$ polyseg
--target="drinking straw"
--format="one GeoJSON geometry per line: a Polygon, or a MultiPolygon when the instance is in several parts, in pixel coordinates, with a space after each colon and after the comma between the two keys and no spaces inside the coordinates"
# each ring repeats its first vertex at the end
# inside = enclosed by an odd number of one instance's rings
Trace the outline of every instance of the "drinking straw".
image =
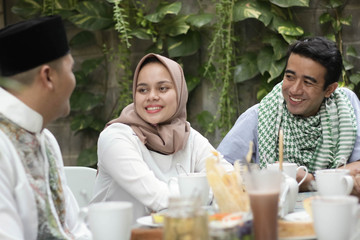
{"type": "Polygon", "coordinates": [[[279,167],[280,171],[283,171],[283,130],[280,126],[279,135],[279,167]]]}

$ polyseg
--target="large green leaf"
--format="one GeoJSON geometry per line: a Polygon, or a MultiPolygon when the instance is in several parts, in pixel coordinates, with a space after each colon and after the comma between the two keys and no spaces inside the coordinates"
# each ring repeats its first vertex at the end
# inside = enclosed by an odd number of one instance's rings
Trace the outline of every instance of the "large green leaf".
{"type": "Polygon", "coordinates": [[[151,22],[156,23],[160,22],[166,15],[170,14],[177,15],[181,9],[182,5],[181,1],[168,4],[159,6],[156,11],[156,12],[145,16],[145,20],[146,19],[151,22]]]}
{"type": "Polygon", "coordinates": [[[235,67],[234,76],[234,80],[236,83],[240,83],[244,81],[248,80],[254,77],[259,74],[259,71],[257,65],[257,57],[255,53],[251,53],[250,52],[243,54],[241,58],[240,59],[240,64],[236,66],[235,67]]]}
{"type": "Polygon", "coordinates": [[[239,1],[234,5],[233,12],[233,19],[235,22],[244,20],[250,18],[254,18],[264,23],[265,27],[266,26],[270,23],[273,16],[271,12],[270,7],[268,4],[258,2],[251,0],[241,0],[243,1],[239,1]]]}
{"type": "Polygon", "coordinates": [[[69,45],[73,48],[80,48],[87,47],[96,43],[95,36],[93,32],[87,31],[82,31],[77,34],[69,41],[69,45]]]}
{"type": "Polygon", "coordinates": [[[103,96],[103,95],[98,94],[98,95],[88,92],[81,92],[77,91],[72,94],[70,102],[71,102],[71,109],[74,111],[82,110],[85,111],[89,111],[98,106],[101,104],[102,104],[103,96]]]}
{"type": "Polygon", "coordinates": [[[282,35],[293,36],[301,36],[304,34],[304,30],[300,27],[295,25],[293,22],[285,20],[279,17],[274,17],[272,24],[277,31],[282,35]]]}
{"type": "Polygon", "coordinates": [[[337,33],[341,31],[342,27],[341,23],[339,22],[341,21],[335,20],[333,21],[332,22],[332,26],[334,30],[335,33],[337,33]]]}
{"type": "Polygon", "coordinates": [[[148,34],[146,29],[141,28],[137,28],[133,30],[130,33],[130,35],[134,36],[139,39],[146,40],[151,40],[151,35],[148,34]]]}
{"type": "Polygon", "coordinates": [[[70,17],[69,19],[72,23],[81,28],[88,30],[97,30],[106,29],[110,27],[113,23],[112,14],[112,9],[106,2],[84,1],[77,4],[76,9],[79,13],[75,15],[70,17]]]}
{"type": "Polygon", "coordinates": [[[310,0],[270,0],[270,2],[278,6],[283,8],[287,8],[296,6],[305,7],[309,7],[309,4],[310,0]]]}
{"type": "Polygon", "coordinates": [[[188,56],[193,54],[196,53],[200,46],[201,38],[199,32],[190,31],[185,35],[180,35],[176,37],[169,37],[168,40],[168,49],[169,57],[173,57],[188,56]]]}
{"type": "Polygon", "coordinates": [[[197,28],[200,28],[209,23],[210,23],[213,18],[214,14],[204,13],[202,14],[198,14],[190,15],[186,20],[186,21],[188,24],[197,28]]]}
{"type": "Polygon", "coordinates": [[[271,64],[273,60],[273,51],[272,47],[268,46],[261,49],[257,57],[257,66],[261,74],[264,75],[265,72],[270,70],[271,64]]]}
{"type": "Polygon", "coordinates": [[[283,39],[289,44],[290,44],[296,41],[298,38],[293,36],[283,35],[282,34],[283,39]]]}
{"type": "Polygon", "coordinates": [[[333,18],[328,12],[324,13],[319,17],[319,20],[320,24],[324,24],[325,23],[330,22],[334,19],[333,18]]]}
{"type": "Polygon", "coordinates": [[[42,10],[42,1],[40,0],[23,0],[14,5],[11,9],[11,11],[15,14],[20,16],[25,19],[40,15],[40,14],[42,10]]]}
{"type": "Polygon", "coordinates": [[[325,7],[330,8],[336,8],[342,6],[344,4],[344,0],[330,0],[329,2],[328,0],[328,5],[325,7]]]}
{"type": "Polygon", "coordinates": [[[284,58],[278,61],[272,61],[271,64],[269,72],[270,76],[270,79],[269,77],[268,82],[270,82],[275,79],[279,77],[282,73],[286,65],[287,58],[284,58]]]}
{"type": "Polygon", "coordinates": [[[164,33],[172,37],[177,36],[182,34],[186,34],[190,28],[190,26],[186,23],[187,17],[188,16],[179,16],[165,23],[165,24],[161,30],[164,33]]]}
{"type": "Polygon", "coordinates": [[[63,9],[74,10],[77,3],[77,0],[55,0],[55,7],[58,9],[63,9]]]}
{"type": "Polygon", "coordinates": [[[73,10],[63,9],[55,9],[54,12],[55,15],[60,15],[63,19],[67,19],[76,14],[75,13],[73,10]]]}
{"type": "Polygon", "coordinates": [[[274,53],[273,59],[275,60],[279,60],[286,56],[288,47],[288,44],[285,43],[279,36],[280,35],[269,34],[263,38],[263,43],[271,45],[273,49],[273,55],[274,53]]]}
{"type": "Polygon", "coordinates": [[[352,22],[352,15],[346,17],[342,17],[338,20],[340,20],[341,24],[345,25],[350,26],[352,22]]]}

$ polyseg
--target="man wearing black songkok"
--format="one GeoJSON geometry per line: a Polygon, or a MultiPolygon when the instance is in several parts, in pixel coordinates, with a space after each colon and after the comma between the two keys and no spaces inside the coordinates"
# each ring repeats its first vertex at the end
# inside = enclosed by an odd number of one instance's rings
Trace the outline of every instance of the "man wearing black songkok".
{"type": "Polygon", "coordinates": [[[59,16],[49,16],[21,22],[4,28],[0,30],[0,78],[6,78],[7,82],[17,83],[15,87],[4,86],[0,88],[0,239],[86,239],[90,237],[88,230],[82,225],[77,223],[78,206],[74,197],[66,184],[64,177],[63,162],[59,146],[55,138],[45,127],[51,122],[61,117],[67,116],[70,111],[69,99],[76,83],[72,70],[74,61],[69,51],[66,35],[62,20],[59,16]]]}

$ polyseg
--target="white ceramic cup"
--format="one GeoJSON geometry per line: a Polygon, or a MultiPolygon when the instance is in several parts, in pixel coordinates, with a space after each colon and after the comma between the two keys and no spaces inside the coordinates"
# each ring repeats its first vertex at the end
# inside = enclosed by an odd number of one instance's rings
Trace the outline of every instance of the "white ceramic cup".
{"type": "Polygon", "coordinates": [[[359,213],[359,208],[358,201],[357,197],[353,196],[319,196],[321,197],[314,198],[311,203],[312,207],[312,212],[315,232],[318,240],[343,240],[358,239],[353,237],[358,234],[356,228],[357,223],[358,225],[359,213]]]}
{"type": "Polygon", "coordinates": [[[118,240],[122,239],[125,240],[129,240],[131,236],[131,226],[133,222],[133,204],[130,202],[122,202],[102,202],[96,203],[89,205],[87,212],[87,219],[90,230],[93,236],[92,240],[118,240]]]}
{"type": "MultiPolygon", "coordinates": [[[[306,178],[308,174],[308,170],[306,166],[299,166],[295,163],[285,162],[283,162],[283,172],[292,178],[296,180],[296,176],[298,171],[302,169],[304,172],[305,170],[305,174],[303,178],[298,184],[299,187],[302,184],[306,178]]],[[[272,163],[267,165],[267,169],[272,170],[280,170],[279,165],[279,163],[272,163]]]]}
{"type": "Polygon", "coordinates": [[[317,170],[315,173],[316,179],[317,190],[321,196],[338,195],[348,195],[351,193],[354,184],[353,179],[349,174],[351,170],[345,169],[325,169],[321,170],[317,170]]]}
{"type": "Polygon", "coordinates": [[[187,173],[179,174],[176,178],[174,177],[169,180],[169,188],[173,188],[172,184],[177,183],[179,189],[180,195],[180,196],[185,197],[192,197],[198,195],[200,196],[202,205],[206,205],[209,203],[210,197],[209,199],[209,194],[210,188],[207,180],[206,173],[201,173],[197,172],[199,173],[187,173]]]}

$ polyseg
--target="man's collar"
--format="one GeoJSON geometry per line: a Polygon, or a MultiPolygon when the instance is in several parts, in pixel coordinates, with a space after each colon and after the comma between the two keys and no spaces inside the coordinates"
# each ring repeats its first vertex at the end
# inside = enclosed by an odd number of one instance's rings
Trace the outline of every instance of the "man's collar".
{"type": "Polygon", "coordinates": [[[0,87],[0,111],[3,115],[16,124],[30,132],[37,133],[41,132],[43,123],[43,117],[37,112],[32,109],[20,100],[10,93],[4,89],[0,87]]]}

